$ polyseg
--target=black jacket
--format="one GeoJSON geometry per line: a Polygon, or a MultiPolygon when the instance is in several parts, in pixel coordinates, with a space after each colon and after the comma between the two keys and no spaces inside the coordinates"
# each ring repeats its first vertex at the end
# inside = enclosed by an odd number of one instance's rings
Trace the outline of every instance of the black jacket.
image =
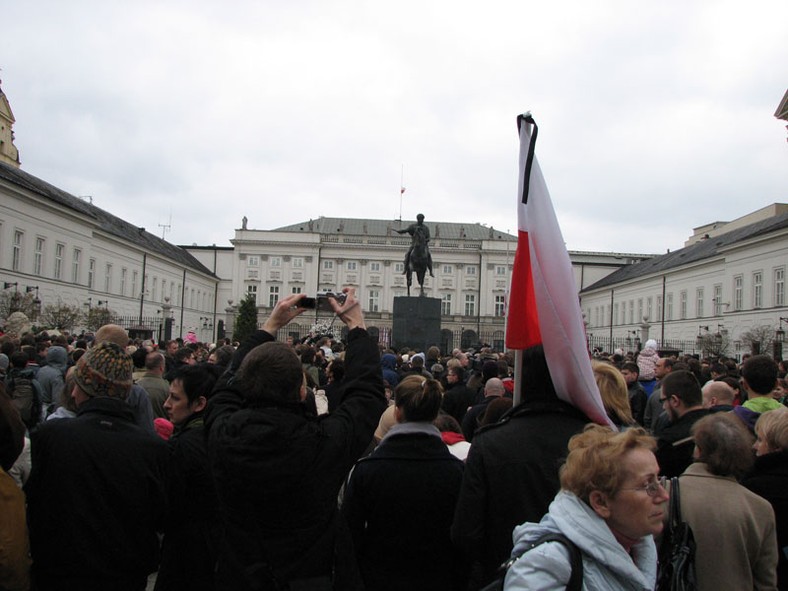
{"type": "Polygon", "coordinates": [[[25,488],[28,502],[28,518],[34,574],[43,589],[97,588],[120,589],[130,582],[143,581],[158,568],[158,538],[166,508],[164,485],[167,451],[165,442],[136,425],[131,410],[124,400],[97,396],[79,406],[76,418],[48,421],[31,435],[31,474],[25,488]]]}
{"type": "Polygon", "coordinates": [[[741,481],[742,485],[770,502],[775,512],[777,539],[779,551],[778,573],[778,586],[780,590],[788,589],[788,528],[788,449],[783,451],[770,453],[756,458],[754,467],[751,473],[741,481]]]}
{"type": "Polygon", "coordinates": [[[161,564],[157,577],[155,589],[166,591],[187,591],[212,590],[218,542],[220,538],[218,503],[213,480],[210,473],[202,412],[194,415],[181,427],[177,428],[169,442],[170,455],[166,483],[169,510],[165,522],[161,564]]]}
{"type": "MultiPolygon", "coordinates": [[[[386,405],[377,346],[364,329],[353,329],[348,335],[343,401],[335,412],[316,418],[307,416],[301,404],[271,399],[264,403],[247,405],[238,385],[225,373],[210,401],[206,415],[210,459],[216,484],[224,530],[223,542],[219,550],[217,590],[272,589],[272,578],[282,582],[332,576],[339,521],[337,494],[349,470],[371,441],[374,430],[386,405]]],[[[239,366],[245,354],[255,346],[274,339],[269,333],[259,331],[235,353],[230,372],[239,366]]]]}
{"type": "Polygon", "coordinates": [[[644,425],[644,418],[646,406],[648,399],[646,392],[642,385],[637,381],[627,385],[629,402],[632,416],[637,423],[642,426],[644,425]]]}
{"type": "Polygon", "coordinates": [[[697,409],[686,413],[680,418],[670,424],[660,432],[657,443],[658,447],[655,455],[660,467],[660,474],[668,478],[681,475],[692,462],[692,454],[694,450],[694,441],[690,438],[692,426],[699,420],[709,414],[708,409],[697,409]]]}
{"type": "Polygon", "coordinates": [[[354,469],[344,496],[343,511],[349,525],[360,570],[367,590],[384,591],[407,590],[453,591],[463,588],[463,557],[452,547],[449,532],[462,480],[463,463],[451,454],[436,429],[434,436],[426,433],[389,434],[370,456],[359,461],[354,469]]]}
{"type": "Polygon", "coordinates": [[[575,408],[561,401],[549,402],[524,402],[510,412],[501,422],[484,427],[476,433],[466,463],[461,492],[451,531],[452,540],[464,551],[468,559],[481,562],[485,579],[489,578],[500,564],[508,558],[513,547],[512,534],[514,527],[526,521],[539,522],[559,489],[558,470],[567,453],[567,445],[570,437],[581,431],[589,420],[575,408]]]}
{"type": "Polygon", "coordinates": [[[470,407],[475,404],[476,393],[461,382],[457,382],[450,388],[446,391],[441,405],[443,410],[455,418],[459,424],[462,424],[464,416],[470,407]]]}
{"type": "Polygon", "coordinates": [[[466,440],[470,443],[472,443],[475,435],[479,428],[479,422],[486,411],[489,404],[498,398],[494,396],[484,397],[482,402],[473,406],[467,410],[461,424],[463,434],[466,440]]]}

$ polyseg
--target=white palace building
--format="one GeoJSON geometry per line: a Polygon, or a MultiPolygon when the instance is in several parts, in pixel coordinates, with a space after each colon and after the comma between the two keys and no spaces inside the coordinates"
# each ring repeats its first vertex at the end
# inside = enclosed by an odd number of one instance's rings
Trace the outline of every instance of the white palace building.
{"type": "MultiPolygon", "coordinates": [[[[356,286],[370,327],[385,344],[393,324],[393,299],[407,294],[402,262],[411,237],[395,233],[413,221],[323,217],[276,229],[248,229],[246,218],[229,240],[231,246],[177,246],[23,171],[12,133],[14,119],[8,101],[0,89],[0,285],[5,293],[35,294],[38,309],[65,303],[86,310],[102,306],[123,326],[148,328],[161,339],[164,325],[174,337],[193,329],[200,340],[210,342],[230,334],[239,302],[250,293],[256,300],[261,322],[280,298],[288,294],[338,290],[345,285],[356,286]]],[[[683,249],[663,255],[569,251],[590,343],[608,350],[654,337],[663,345],[686,350],[694,346],[698,335],[724,333],[730,343],[741,342],[741,334],[755,327],[780,328],[780,318],[788,322],[785,300],[785,268],[788,261],[788,204],[774,204],[733,222],[716,222],[698,229],[683,249]]],[[[503,349],[506,303],[517,237],[481,224],[424,220],[430,228],[434,278],[426,277],[426,295],[441,300],[442,349],[475,347],[481,342],[503,349]]],[[[304,315],[282,331],[304,337],[317,317],[304,315]]]]}

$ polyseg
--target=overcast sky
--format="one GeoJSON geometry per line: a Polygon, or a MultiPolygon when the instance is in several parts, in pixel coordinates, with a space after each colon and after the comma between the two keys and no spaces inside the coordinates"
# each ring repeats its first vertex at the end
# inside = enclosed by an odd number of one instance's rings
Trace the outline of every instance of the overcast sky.
{"type": "Polygon", "coordinates": [[[5,3],[0,41],[0,79],[16,118],[15,134],[24,170],[161,236],[161,224],[172,224],[165,237],[174,244],[228,244],[245,215],[250,228],[269,229],[321,216],[387,219],[425,214],[427,221],[479,222],[516,233],[517,114],[530,109],[540,129],[537,153],[569,249],[657,253],[681,247],[693,228],[714,220],[730,220],[774,202],[788,202],[788,145],[785,124],[772,116],[788,87],[786,74],[788,1],[741,2],[511,1],[259,1],[31,0],[5,3]],[[403,165],[405,193],[400,204],[400,180],[403,165]]]}

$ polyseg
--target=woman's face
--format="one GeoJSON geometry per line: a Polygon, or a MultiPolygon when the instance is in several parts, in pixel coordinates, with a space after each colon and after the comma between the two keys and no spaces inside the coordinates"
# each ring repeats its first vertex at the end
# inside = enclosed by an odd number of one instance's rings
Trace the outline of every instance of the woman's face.
{"type": "Polygon", "coordinates": [[[184,424],[194,413],[204,408],[205,404],[205,398],[201,397],[190,404],[181,380],[176,379],[170,385],[169,393],[168,397],[163,404],[163,408],[167,412],[171,422],[176,425],[184,424]]]}
{"type": "Polygon", "coordinates": [[[762,437],[762,433],[756,430],[756,440],[753,446],[756,456],[762,456],[771,453],[772,451],[769,446],[765,439],[762,437]]]}
{"type": "Polygon", "coordinates": [[[663,505],[669,498],[666,490],[660,486],[655,487],[654,496],[649,495],[646,486],[659,480],[659,467],[653,452],[644,448],[637,448],[628,452],[622,459],[622,467],[627,475],[618,492],[612,497],[606,499],[606,515],[597,510],[612,530],[632,540],[636,540],[648,535],[656,535],[662,531],[665,508],[663,505]]]}

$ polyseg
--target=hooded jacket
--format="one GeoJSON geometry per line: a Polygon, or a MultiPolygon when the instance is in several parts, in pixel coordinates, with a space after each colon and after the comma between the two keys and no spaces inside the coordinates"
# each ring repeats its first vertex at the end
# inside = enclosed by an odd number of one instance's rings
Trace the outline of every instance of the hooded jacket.
{"type": "Polygon", "coordinates": [[[538,523],[526,523],[514,529],[513,538],[515,543],[512,556],[522,555],[512,566],[507,574],[504,587],[505,591],[516,591],[528,589],[538,589],[545,591],[565,589],[571,575],[569,551],[563,544],[556,542],[544,543],[523,554],[529,544],[546,533],[561,533],[571,540],[581,551],[583,563],[583,591],[640,591],[653,590],[656,582],[657,552],[652,535],[641,538],[632,548],[632,557],[615,538],[606,523],[585,503],[572,493],[560,490],[551,504],[548,514],[538,523]]]}
{"type": "Polygon", "coordinates": [[[41,368],[38,372],[37,378],[42,390],[42,405],[46,411],[47,415],[51,414],[55,407],[61,404],[61,398],[65,385],[65,378],[67,367],[67,352],[65,348],[58,346],[53,346],[48,349],[46,360],[47,364],[41,368]]]}
{"type": "Polygon", "coordinates": [[[382,356],[381,361],[383,379],[387,381],[389,385],[392,389],[398,385],[399,380],[399,376],[396,370],[396,356],[392,354],[388,353],[382,356]]]}

